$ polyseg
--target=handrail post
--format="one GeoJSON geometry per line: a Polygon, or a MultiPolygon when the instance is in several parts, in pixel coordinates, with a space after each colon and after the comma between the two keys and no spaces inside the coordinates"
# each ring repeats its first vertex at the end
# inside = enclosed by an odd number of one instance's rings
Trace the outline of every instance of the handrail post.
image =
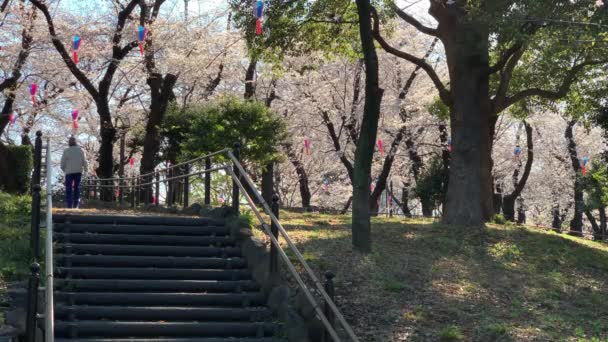
{"type": "MultiPolygon", "coordinates": [[[[277,276],[278,272],[278,253],[277,248],[274,244],[270,244],[270,274],[273,279],[277,276]]],[[[271,211],[278,220],[279,218],[279,197],[276,193],[272,197],[271,211]]],[[[279,230],[277,226],[274,222],[271,222],[271,233],[278,241],[279,237],[279,230]]]]}
{"type": "Polygon", "coordinates": [[[45,262],[46,284],[45,291],[46,289],[45,322],[45,335],[44,342],[54,342],[54,279],[53,270],[54,266],[53,255],[53,215],[52,211],[53,205],[52,193],[53,187],[53,169],[51,161],[50,148],[50,138],[47,138],[46,171],[47,203],[46,220],[45,262]]]}
{"type": "Polygon", "coordinates": [[[144,190],[145,196],[144,203],[146,207],[150,204],[150,200],[151,190],[152,184],[147,184],[151,182],[151,176],[145,176],[143,181],[146,185],[144,186],[144,190]]]}
{"type": "Polygon", "coordinates": [[[190,172],[190,168],[189,164],[185,164],[187,165],[184,165],[184,170],[185,174],[183,192],[183,208],[185,209],[189,207],[189,189],[190,191],[189,177],[187,176],[190,172]]]}
{"type": "Polygon", "coordinates": [[[27,309],[28,307],[26,322],[26,342],[35,342],[36,340],[38,299],[39,274],[40,266],[35,260],[30,266],[31,274],[28,283],[28,288],[27,309]]]}
{"type": "Polygon", "coordinates": [[[159,207],[160,189],[160,173],[157,171],[155,174],[156,181],[155,186],[155,206],[159,207]]]}
{"type": "Polygon", "coordinates": [[[205,174],[205,191],[204,204],[208,206],[211,204],[211,199],[210,201],[211,195],[211,175],[209,171],[211,168],[211,160],[208,156],[205,160],[205,169],[207,172],[205,174]]]}
{"type": "MultiPolygon", "coordinates": [[[[332,272],[328,271],[325,274],[325,279],[324,288],[331,300],[334,301],[335,295],[335,289],[333,279],[336,276],[332,272]]],[[[332,327],[334,326],[334,316],[332,311],[329,305],[326,300],[324,308],[324,313],[327,319],[332,327]]],[[[331,341],[331,337],[326,329],[323,334],[323,342],[331,341]]]]}
{"type": "Polygon", "coordinates": [[[135,208],[135,195],[136,197],[135,190],[135,180],[134,177],[131,181],[131,207],[134,208],[135,208]]]}
{"type": "MultiPolygon", "coordinates": [[[[239,213],[239,203],[240,197],[238,184],[233,179],[232,203],[232,207],[235,214],[238,215],[239,213]]],[[[236,142],[234,145],[233,154],[236,160],[240,162],[240,143],[236,142]]],[[[233,171],[236,177],[240,180],[240,173],[237,166],[235,164],[233,167],[233,171]]]]}
{"type": "Polygon", "coordinates": [[[93,189],[93,199],[96,200],[97,200],[98,196],[97,198],[97,189],[98,181],[100,181],[96,178],[94,179],[93,180],[94,184],[93,189]]]}
{"type": "Polygon", "coordinates": [[[166,203],[168,207],[173,205],[173,194],[175,189],[174,188],[174,183],[171,179],[173,176],[173,168],[172,168],[167,171],[166,176],[167,176],[166,181],[167,191],[166,189],[167,195],[166,203]]]}
{"type": "Polygon", "coordinates": [[[41,200],[40,196],[41,186],[40,188],[41,168],[42,140],[42,132],[37,130],[36,135],[34,155],[34,168],[31,185],[32,195],[32,203],[31,230],[30,245],[32,252],[32,256],[35,261],[39,259],[40,253],[39,245],[40,211],[41,200]]]}
{"type": "Polygon", "coordinates": [[[141,193],[141,183],[140,176],[137,176],[136,179],[136,191],[135,204],[138,208],[141,202],[141,198],[140,198],[142,194],[141,193]]]}
{"type": "Polygon", "coordinates": [[[393,190],[393,182],[391,179],[389,189],[390,189],[388,193],[389,199],[389,209],[388,207],[389,213],[389,217],[392,218],[393,216],[392,198],[393,190]]]}

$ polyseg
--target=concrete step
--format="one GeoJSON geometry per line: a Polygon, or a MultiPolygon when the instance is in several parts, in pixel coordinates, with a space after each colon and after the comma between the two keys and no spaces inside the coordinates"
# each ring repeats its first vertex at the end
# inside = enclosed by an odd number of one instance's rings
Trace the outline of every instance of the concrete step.
{"type": "Polygon", "coordinates": [[[83,337],[89,336],[94,337],[154,337],[158,336],[169,337],[185,337],[189,336],[204,337],[270,337],[278,329],[275,323],[230,322],[150,322],[128,321],[117,322],[111,321],[100,321],[78,321],[74,322],[64,321],[56,321],[55,328],[56,334],[60,336],[83,337]]]}
{"type": "Polygon", "coordinates": [[[267,308],[261,307],[236,308],[230,307],[191,307],[187,306],[177,307],[153,306],[149,307],[139,306],[74,306],[59,305],[55,309],[55,315],[56,319],[74,320],[132,320],[136,317],[138,320],[145,321],[243,321],[247,322],[254,321],[263,321],[267,320],[271,317],[271,313],[267,308]]]}
{"type": "Polygon", "coordinates": [[[129,267],[182,268],[209,269],[236,269],[247,267],[245,260],[241,258],[198,257],[173,257],[151,256],[135,256],[113,255],[91,255],[57,254],[55,257],[55,264],[62,266],[75,266],[114,267],[129,267]]]}
{"type": "Polygon", "coordinates": [[[220,219],[187,217],[169,216],[127,216],[105,215],[79,215],[57,214],[53,216],[53,221],[57,223],[63,223],[67,221],[71,223],[100,224],[107,224],[118,225],[122,224],[141,225],[163,225],[192,226],[198,226],[223,225],[225,221],[220,219]]]}
{"type": "Polygon", "coordinates": [[[259,286],[252,280],[233,281],[201,280],[135,280],[113,279],[57,279],[55,282],[55,288],[59,290],[77,292],[77,291],[106,292],[116,291],[121,292],[129,292],[133,291],[142,292],[146,291],[153,292],[193,292],[197,293],[206,292],[223,292],[227,293],[248,291],[246,292],[259,291],[259,286]]]}
{"type": "Polygon", "coordinates": [[[58,267],[55,274],[57,277],[87,279],[159,279],[206,280],[247,280],[251,279],[251,272],[246,269],[235,269],[231,270],[223,269],[205,269],[151,268],[103,267],[58,267]]]}
{"type": "Polygon", "coordinates": [[[57,302],[67,303],[67,305],[122,305],[145,306],[182,306],[186,305],[199,306],[229,306],[236,307],[259,306],[265,304],[264,296],[259,292],[223,293],[191,293],[169,292],[146,292],[142,293],[124,292],[70,292],[56,291],[55,296],[57,302]]]}
{"type": "Polygon", "coordinates": [[[55,248],[57,254],[79,254],[102,255],[144,256],[177,256],[200,257],[237,257],[241,256],[241,252],[240,248],[232,247],[205,247],[183,246],[165,246],[143,245],[124,245],[102,244],[82,244],[71,243],[67,244],[57,244],[55,248]]]}
{"type": "Polygon", "coordinates": [[[189,236],[222,235],[229,235],[230,233],[227,227],[220,225],[194,226],[160,225],[139,225],[119,224],[121,225],[92,223],[78,224],[71,223],[71,224],[56,223],[53,230],[59,233],[93,233],[116,234],[135,234],[142,235],[146,234],[153,235],[185,235],[189,236]]]}
{"type": "Polygon", "coordinates": [[[286,340],[272,337],[254,338],[240,338],[236,339],[232,338],[205,338],[193,337],[189,338],[184,338],[72,338],[69,339],[65,338],[56,338],[55,342],[283,342],[286,340]]]}
{"type": "Polygon", "coordinates": [[[96,244],[114,244],[137,245],[158,245],[181,246],[213,246],[217,247],[224,246],[235,246],[235,241],[231,237],[226,235],[218,236],[192,236],[174,235],[132,234],[118,234],[82,233],[54,233],[55,240],[61,243],[96,244]]]}

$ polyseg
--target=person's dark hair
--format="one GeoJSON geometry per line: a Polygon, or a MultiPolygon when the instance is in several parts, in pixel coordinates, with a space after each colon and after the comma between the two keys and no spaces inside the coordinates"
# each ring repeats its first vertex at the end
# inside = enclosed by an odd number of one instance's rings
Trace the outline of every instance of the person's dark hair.
{"type": "Polygon", "coordinates": [[[76,143],[76,139],[74,137],[70,137],[69,140],[68,144],[70,145],[68,146],[74,146],[78,145],[76,143]]]}

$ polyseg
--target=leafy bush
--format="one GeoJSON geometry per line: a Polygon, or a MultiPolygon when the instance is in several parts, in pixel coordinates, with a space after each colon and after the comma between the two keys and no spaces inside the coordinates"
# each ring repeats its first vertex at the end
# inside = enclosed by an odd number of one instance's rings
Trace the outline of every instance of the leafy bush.
{"type": "Polygon", "coordinates": [[[31,203],[31,197],[27,195],[12,195],[4,192],[0,192],[0,225],[16,228],[26,226],[30,223],[31,203]]]}
{"type": "Polygon", "coordinates": [[[443,162],[440,157],[434,157],[431,161],[429,167],[422,172],[414,190],[415,195],[420,198],[423,208],[427,208],[431,210],[437,207],[443,198],[444,191],[444,187],[443,183],[444,179],[444,173],[443,162]]]}
{"type": "Polygon", "coordinates": [[[30,186],[31,176],[33,165],[33,155],[31,146],[16,146],[10,145],[6,147],[8,151],[8,157],[7,164],[10,165],[10,174],[8,175],[8,179],[2,182],[4,186],[4,190],[10,193],[21,194],[27,193],[30,186]]]}
{"type": "Polygon", "coordinates": [[[506,218],[501,214],[497,214],[493,216],[492,221],[493,222],[496,224],[506,224],[507,222],[506,218]]]}
{"type": "Polygon", "coordinates": [[[167,114],[161,131],[166,143],[163,152],[168,155],[178,156],[182,159],[189,159],[206,153],[213,152],[232,146],[236,142],[240,143],[243,158],[248,162],[262,166],[279,158],[278,146],[286,137],[286,128],[284,123],[278,116],[274,115],[264,103],[248,100],[243,100],[232,97],[226,97],[215,102],[203,104],[196,104],[183,108],[172,107],[167,114]]]}
{"type": "Polygon", "coordinates": [[[12,281],[24,279],[28,273],[28,269],[30,254],[29,241],[29,230],[31,207],[31,197],[23,195],[12,195],[4,192],[0,192],[0,281],[12,281]]]}

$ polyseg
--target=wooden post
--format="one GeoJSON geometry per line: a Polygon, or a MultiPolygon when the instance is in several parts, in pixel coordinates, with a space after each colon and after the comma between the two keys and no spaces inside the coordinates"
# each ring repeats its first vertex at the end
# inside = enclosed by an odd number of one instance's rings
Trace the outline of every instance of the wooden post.
{"type": "Polygon", "coordinates": [[[155,188],[155,206],[159,207],[160,189],[160,174],[161,173],[157,172],[155,174],[156,181],[155,188]]]}
{"type": "MultiPolygon", "coordinates": [[[[272,242],[270,245],[270,272],[272,278],[278,275],[278,253],[277,248],[272,242]]],[[[272,196],[272,200],[271,209],[273,214],[278,220],[279,216],[279,197],[276,193],[272,196]]],[[[278,228],[275,223],[271,221],[271,231],[274,237],[278,240],[279,236],[278,232],[278,228]]]]}
{"type": "Polygon", "coordinates": [[[185,209],[189,207],[189,190],[190,192],[189,176],[187,176],[190,172],[190,168],[189,164],[185,164],[187,165],[184,165],[184,175],[186,175],[184,179],[183,200],[183,208],[185,209]]]}
{"type": "Polygon", "coordinates": [[[26,325],[26,342],[35,342],[36,340],[37,321],[38,301],[38,291],[40,276],[39,274],[40,266],[35,260],[30,267],[31,272],[28,284],[27,310],[26,325]]]}
{"type": "MultiPolygon", "coordinates": [[[[236,182],[237,181],[233,181],[232,201],[232,207],[235,214],[238,215],[239,213],[239,203],[240,199],[239,188],[236,182]]],[[[240,162],[240,142],[239,144],[238,142],[234,144],[233,154],[236,159],[236,160],[240,162]]],[[[240,174],[238,169],[235,164],[233,167],[233,171],[236,177],[240,180],[240,174]]]]}
{"type": "Polygon", "coordinates": [[[204,204],[208,206],[211,204],[211,199],[210,201],[211,193],[211,176],[210,172],[208,170],[212,169],[211,168],[211,160],[208,156],[205,161],[205,170],[207,170],[208,172],[205,173],[205,191],[204,204]]]}
{"type": "MultiPolygon", "coordinates": [[[[335,289],[333,279],[336,276],[332,272],[328,271],[325,274],[325,281],[324,288],[331,300],[333,301],[335,297],[335,289]]],[[[326,301],[325,303],[324,310],[324,314],[332,327],[334,326],[334,316],[332,311],[329,305],[326,301]]],[[[333,340],[326,329],[323,335],[323,342],[327,342],[333,340]]]]}

